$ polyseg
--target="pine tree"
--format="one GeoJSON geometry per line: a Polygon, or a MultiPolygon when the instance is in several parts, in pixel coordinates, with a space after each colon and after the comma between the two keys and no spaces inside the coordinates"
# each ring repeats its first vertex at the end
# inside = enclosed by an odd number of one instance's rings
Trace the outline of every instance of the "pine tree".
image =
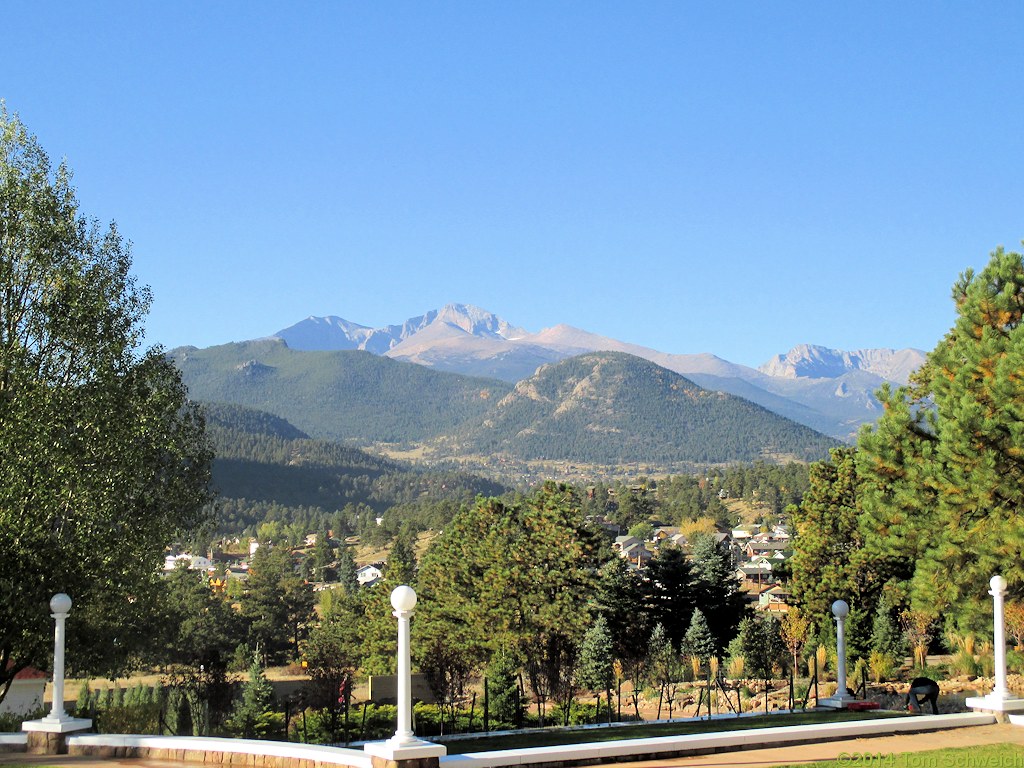
{"type": "Polygon", "coordinates": [[[913,610],[943,617],[961,633],[986,631],[991,612],[984,597],[992,574],[1003,573],[1014,592],[1024,584],[1024,412],[1024,257],[998,249],[980,275],[967,270],[952,289],[958,316],[952,329],[933,350],[908,387],[882,393],[886,411],[876,427],[865,430],[861,440],[863,474],[873,491],[864,498],[870,548],[902,564],[912,575],[905,583],[913,610]]]}
{"type": "MultiPolygon", "coordinates": [[[[399,536],[391,547],[382,581],[367,588],[363,599],[364,617],[363,672],[373,675],[392,675],[396,672],[397,626],[390,600],[391,593],[397,586],[414,584],[416,576],[416,560],[411,544],[406,537],[399,536]]],[[[421,623],[423,599],[421,594],[417,614],[417,624],[421,623]]]]}
{"type": "Polygon", "coordinates": [[[858,481],[854,449],[837,447],[830,452],[830,460],[812,463],[810,470],[810,487],[793,516],[796,531],[795,552],[791,560],[792,577],[791,588],[795,599],[809,617],[819,625],[829,620],[832,602],[839,599],[846,600],[851,606],[860,605],[861,592],[858,569],[853,565],[854,555],[862,545],[859,523],[858,481]]]}

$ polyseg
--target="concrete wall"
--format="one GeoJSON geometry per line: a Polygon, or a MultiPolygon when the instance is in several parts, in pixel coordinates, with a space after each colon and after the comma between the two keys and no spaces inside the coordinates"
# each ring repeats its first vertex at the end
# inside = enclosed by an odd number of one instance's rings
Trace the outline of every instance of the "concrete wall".
{"type": "MultiPolygon", "coordinates": [[[[397,676],[370,676],[369,681],[369,687],[368,698],[376,704],[394,704],[397,700],[397,676]]],[[[425,675],[421,674],[411,674],[412,696],[413,700],[429,704],[435,704],[436,700],[427,683],[425,675]]]]}

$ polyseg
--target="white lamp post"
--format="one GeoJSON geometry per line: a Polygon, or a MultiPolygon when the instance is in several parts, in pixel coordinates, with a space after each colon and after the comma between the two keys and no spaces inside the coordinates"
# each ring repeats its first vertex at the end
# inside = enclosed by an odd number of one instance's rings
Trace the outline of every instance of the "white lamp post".
{"type": "Polygon", "coordinates": [[[819,706],[837,709],[844,709],[854,698],[847,694],[846,650],[845,627],[845,622],[850,610],[849,605],[843,600],[837,600],[832,604],[831,609],[836,621],[837,629],[836,633],[837,645],[837,689],[835,695],[819,701],[819,706]]]}
{"type": "Polygon", "coordinates": [[[995,684],[991,696],[1003,700],[1010,698],[1007,682],[1005,643],[1004,599],[1007,585],[1006,580],[1000,575],[996,575],[991,578],[989,594],[993,596],[994,610],[994,646],[995,684]]]}
{"type": "Polygon", "coordinates": [[[393,615],[398,619],[397,676],[397,727],[393,738],[383,742],[374,742],[364,745],[364,751],[369,754],[375,767],[383,768],[397,762],[412,760],[418,761],[418,768],[425,768],[424,760],[432,761],[435,766],[438,758],[447,754],[446,747],[415,738],[412,728],[412,698],[410,644],[410,619],[417,600],[414,590],[410,586],[400,585],[392,591],[390,598],[394,611],[393,615]]]}
{"type": "Polygon", "coordinates": [[[54,661],[53,670],[53,698],[51,712],[43,719],[53,722],[62,722],[70,718],[64,709],[64,678],[65,622],[69,614],[72,604],[72,600],[67,594],[59,593],[51,598],[49,605],[52,612],[51,615],[55,622],[54,661]]]}
{"type": "Polygon", "coordinates": [[[1000,713],[1018,712],[1024,710],[1024,699],[1011,695],[1007,685],[1005,625],[1004,614],[1004,599],[1008,582],[998,573],[991,578],[989,594],[993,596],[994,610],[994,650],[995,680],[993,692],[984,697],[972,697],[965,700],[966,706],[981,711],[1000,713]]]}
{"type": "Polygon", "coordinates": [[[416,741],[412,728],[411,713],[411,669],[410,646],[410,619],[417,600],[414,590],[410,586],[403,585],[394,589],[391,595],[391,603],[395,610],[393,614],[398,620],[397,673],[397,729],[391,741],[397,748],[416,741]]]}
{"type": "Polygon", "coordinates": [[[66,746],[62,734],[91,729],[92,723],[91,719],[75,718],[68,715],[64,708],[65,624],[72,605],[72,600],[67,594],[57,593],[51,599],[49,605],[52,617],[55,621],[52,707],[50,713],[41,719],[22,722],[22,729],[29,734],[28,742],[29,752],[55,754],[66,752],[66,746]]]}
{"type": "Polygon", "coordinates": [[[847,686],[846,657],[845,620],[849,613],[849,606],[844,600],[836,600],[832,605],[831,610],[836,619],[837,629],[837,695],[846,696],[847,686]]]}

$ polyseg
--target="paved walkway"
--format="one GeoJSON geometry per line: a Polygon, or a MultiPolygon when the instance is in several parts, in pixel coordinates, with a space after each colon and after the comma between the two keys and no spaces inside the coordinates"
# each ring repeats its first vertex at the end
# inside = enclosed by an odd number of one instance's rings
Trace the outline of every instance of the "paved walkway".
{"type": "MultiPolygon", "coordinates": [[[[760,768],[835,759],[843,755],[862,753],[887,755],[947,748],[1007,743],[1016,744],[1024,756],[1024,727],[1006,724],[996,724],[916,734],[844,740],[815,744],[743,751],[693,757],[611,764],[608,768],[698,768],[760,768]]],[[[180,768],[189,764],[171,761],[144,759],[107,759],[83,757],[29,755],[22,753],[0,753],[0,765],[49,766],[56,768],[97,768],[113,766],[124,768],[180,768]]],[[[877,765],[882,763],[866,761],[850,761],[851,766],[877,765]]],[[[909,763],[897,761],[889,764],[899,768],[909,763]]]]}

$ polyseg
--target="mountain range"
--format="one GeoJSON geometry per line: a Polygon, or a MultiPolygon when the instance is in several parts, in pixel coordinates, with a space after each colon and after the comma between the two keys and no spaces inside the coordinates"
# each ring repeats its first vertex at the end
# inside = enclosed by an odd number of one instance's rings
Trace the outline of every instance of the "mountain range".
{"type": "Polygon", "coordinates": [[[517,383],[532,376],[540,366],[592,352],[619,352],[642,358],[683,376],[705,389],[736,395],[805,426],[841,440],[850,440],[862,424],[874,421],[881,412],[873,393],[886,382],[901,384],[924,362],[925,353],[915,349],[873,349],[842,351],[814,345],[800,345],[754,369],[728,361],[711,354],[671,354],[597,335],[568,325],[558,325],[532,334],[485,310],[466,304],[449,304],[444,307],[384,328],[373,329],[338,317],[310,317],[274,334],[294,351],[323,351],[357,350],[438,370],[517,383]]]}
{"type": "Polygon", "coordinates": [[[257,424],[278,424],[277,417],[312,438],[413,456],[431,463],[458,461],[460,466],[494,476],[526,478],[534,461],[616,468],[644,465],[654,472],[685,473],[701,466],[758,460],[812,460],[824,457],[837,441],[736,396],[704,389],[682,376],[642,358],[619,352],[587,353],[541,366],[532,376],[516,384],[437,370],[356,350],[316,351],[293,350],[281,339],[272,338],[199,349],[183,347],[170,352],[192,397],[211,405],[216,413],[225,403],[274,415],[245,418],[257,424]]]}

